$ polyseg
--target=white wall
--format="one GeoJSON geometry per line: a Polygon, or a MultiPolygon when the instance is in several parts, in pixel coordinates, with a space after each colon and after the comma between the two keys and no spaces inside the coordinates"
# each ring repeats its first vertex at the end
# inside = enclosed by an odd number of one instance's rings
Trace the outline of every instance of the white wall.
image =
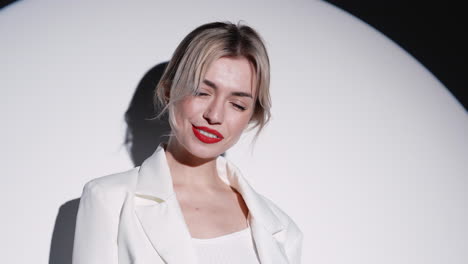
{"type": "Polygon", "coordinates": [[[107,1],[20,1],[0,11],[0,112],[2,123],[2,175],[0,245],[3,263],[67,263],[73,215],[83,184],[92,178],[130,168],[132,164],[123,145],[125,126],[123,115],[139,82],[147,70],[157,64],[168,60],[176,46],[187,33],[200,24],[217,20],[245,21],[259,31],[266,40],[272,63],[273,119],[251,153],[248,134],[228,155],[251,179],[258,190],[276,202],[294,218],[305,234],[303,263],[426,263],[465,263],[468,258],[468,122],[466,112],[437,80],[415,60],[378,32],[342,11],[321,2],[307,1],[284,2],[274,1],[107,1]],[[55,220],[61,216],[55,229],[55,252],[50,253],[55,220]]]}

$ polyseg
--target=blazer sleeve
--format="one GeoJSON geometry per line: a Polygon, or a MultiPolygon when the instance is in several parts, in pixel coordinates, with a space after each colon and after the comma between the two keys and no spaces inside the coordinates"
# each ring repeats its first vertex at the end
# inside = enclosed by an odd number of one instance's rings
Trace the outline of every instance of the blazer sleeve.
{"type": "Polygon", "coordinates": [[[118,225],[119,220],[118,213],[113,213],[110,207],[109,199],[101,186],[95,182],[91,181],[85,185],[80,201],[77,217],[75,232],[73,252],[72,264],[118,264],[118,247],[117,243],[118,225]]]}

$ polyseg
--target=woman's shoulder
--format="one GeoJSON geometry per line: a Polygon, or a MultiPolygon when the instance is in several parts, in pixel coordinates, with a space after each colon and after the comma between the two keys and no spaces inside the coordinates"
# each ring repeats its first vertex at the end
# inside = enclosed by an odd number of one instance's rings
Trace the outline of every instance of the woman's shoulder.
{"type": "Polygon", "coordinates": [[[115,199],[125,195],[128,191],[133,190],[136,183],[136,179],[138,175],[138,171],[139,167],[137,167],[126,171],[103,176],[93,179],[89,181],[84,185],[82,197],[87,196],[98,198],[104,198],[107,200],[115,200],[115,199]]]}
{"type": "Polygon", "coordinates": [[[289,215],[274,202],[268,198],[261,194],[256,191],[250,183],[248,179],[241,173],[239,168],[231,161],[223,157],[218,157],[218,166],[219,166],[222,178],[226,178],[228,182],[234,183],[234,188],[238,187],[240,181],[241,189],[249,193],[246,197],[252,197],[250,194],[253,193],[255,197],[259,198],[260,206],[267,207],[271,212],[274,216],[273,218],[277,220],[286,232],[289,239],[290,238],[295,238],[302,237],[302,233],[297,225],[289,215]],[[228,176],[222,176],[224,175],[230,175],[228,176]]]}
{"type": "Polygon", "coordinates": [[[265,201],[269,208],[279,220],[285,228],[288,234],[288,236],[297,237],[302,237],[302,232],[298,226],[292,218],[282,209],[274,202],[268,198],[262,195],[260,195],[264,201],[265,201]]]}
{"type": "Polygon", "coordinates": [[[275,239],[283,245],[286,254],[291,263],[300,263],[302,247],[303,237],[303,233],[297,225],[291,218],[288,214],[283,211],[279,206],[266,197],[262,196],[265,201],[268,205],[270,209],[276,216],[282,224],[284,228],[282,231],[275,234],[275,239]]]}

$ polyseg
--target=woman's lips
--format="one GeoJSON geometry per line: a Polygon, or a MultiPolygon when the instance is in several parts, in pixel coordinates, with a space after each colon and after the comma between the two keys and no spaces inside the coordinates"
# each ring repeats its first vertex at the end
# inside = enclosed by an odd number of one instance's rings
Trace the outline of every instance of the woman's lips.
{"type": "Polygon", "coordinates": [[[221,133],[213,129],[207,128],[208,127],[196,126],[192,125],[192,129],[195,136],[201,141],[209,144],[216,143],[220,141],[224,138],[221,133]]]}

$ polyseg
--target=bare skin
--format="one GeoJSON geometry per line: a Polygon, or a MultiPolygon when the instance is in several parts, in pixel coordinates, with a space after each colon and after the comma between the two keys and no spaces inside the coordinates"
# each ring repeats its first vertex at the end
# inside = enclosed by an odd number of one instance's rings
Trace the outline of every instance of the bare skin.
{"type": "Polygon", "coordinates": [[[206,160],[199,159],[184,151],[174,138],[170,139],[166,152],[166,156],[172,176],[174,189],[186,223],[192,237],[197,238],[212,238],[239,231],[247,228],[247,223],[248,209],[241,195],[234,189],[225,183],[218,177],[216,169],[216,159],[206,160]]]}
{"type": "Polygon", "coordinates": [[[255,95],[253,66],[245,57],[222,57],[211,63],[197,92],[187,97],[175,104],[173,134],[169,140],[166,150],[166,155],[173,182],[173,186],[185,220],[191,235],[195,238],[212,238],[239,231],[247,227],[247,221],[248,209],[241,195],[221,180],[217,174],[216,165],[216,158],[236,143],[251,119],[254,111],[255,95]],[[194,134],[194,127],[208,127],[215,130],[220,134],[222,139],[215,143],[204,142],[194,134]]]}

